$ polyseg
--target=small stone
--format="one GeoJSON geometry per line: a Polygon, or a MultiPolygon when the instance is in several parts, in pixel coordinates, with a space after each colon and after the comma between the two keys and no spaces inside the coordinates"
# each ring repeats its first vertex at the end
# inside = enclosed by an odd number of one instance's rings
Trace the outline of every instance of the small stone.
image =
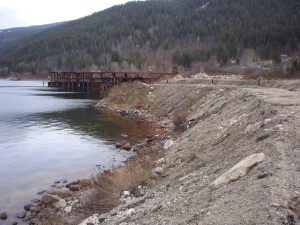
{"type": "Polygon", "coordinates": [[[36,203],[37,203],[41,200],[37,198],[35,198],[31,200],[31,202],[36,203]]]}
{"type": "Polygon", "coordinates": [[[132,208],[128,210],[127,209],[126,214],[128,216],[132,216],[135,212],[136,211],[132,208]]]}
{"type": "Polygon", "coordinates": [[[167,141],[164,145],[164,149],[166,150],[170,148],[174,143],[174,141],[170,139],[170,140],[167,141]]]}
{"type": "Polygon", "coordinates": [[[42,206],[44,203],[44,198],[42,198],[38,203],[39,206],[42,206]]]}
{"type": "Polygon", "coordinates": [[[21,219],[23,219],[26,215],[26,211],[22,211],[17,213],[16,212],[16,216],[21,219]]]}
{"type": "Polygon", "coordinates": [[[156,167],[154,170],[155,174],[160,175],[163,173],[163,168],[161,167],[156,167]]]}
{"type": "Polygon", "coordinates": [[[47,190],[44,190],[40,191],[36,194],[40,194],[39,195],[44,193],[48,191],[47,190]]]}
{"type": "Polygon", "coordinates": [[[65,207],[64,211],[67,213],[71,213],[72,209],[72,206],[68,206],[66,207],[65,207]]]}
{"type": "Polygon", "coordinates": [[[43,200],[44,204],[49,206],[54,204],[56,202],[60,201],[61,199],[59,196],[55,195],[46,194],[45,196],[44,194],[43,200]]]}
{"type": "Polygon", "coordinates": [[[291,225],[295,225],[295,220],[293,215],[287,215],[288,224],[291,225]]]}
{"type": "Polygon", "coordinates": [[[163,206],[164,205],[159,205],[155,207],[152,211],[154,213],[159,211],[163,206]]]}
{"type": "Polygon", "coordinates": [[[86,187],[90,186],[90,181],[85,179],[81,179],[83,180],[78,180],[78,184],[82,186],[82,187],[86,187]]]}
{"type": "Polygon", "coordinates": [[[74,181],[72,182],[71,182],[67,184],[66,185],[67,189],[68,188],[72,185],[74,185],[78,183],[74,181]]]}
{"type": "Polygon", "coordinates": [[[37,214],[41,211],[41,207],[37,206],[39,207],[33,206],[31,207],[30,208],[30,212],[33,213],[37,214]]]}
{"type": "Polygon", "coordinates": [[[129,143],[127,143],[125,144],[121,147],[125,150],[129,151],[132,147],[129,143]]]}
{"type": "Polygon", "coordinates": [[[56,182],[53,182],[57,184],[61,182],[59,181],[55,181],[56,182]]]}
{"type": "Polygon", "coordinates": [[[47,194],[54,195],[56,195],[60,197],[61,198],[66,198],[70,196],[70,190],[67,188],[63,188],[59,189],[56,189],[48,191],[47,194]]]}
{"type": "Polygon", "coordinates": [[[269,174],[266,172],[264,172],[260,174],[256,177],[259,179],[261,179],[267,177],[269,174]]]}
{"type": "Polygon", "coordinates": [[[2,220],[6,220],[7,218],[7,214],[4,212],[0,214],[0,219],[2,220]]]}
{"type": "Polygon", "coordinates": [[[30,215],[26,215],[22,220],[23,221],[29,221],[32,217],[30,215]]]}
{"type": "Polygon", "coordinates": [[[67,183],[67,180],[64,180],[63,183],[67,183]]]}
{"type": "Polygon", "coordinates": [[[123,145],[119,142],[116,142],[115,144],[116,148],[121,148],[122,146],[123,145]]]}
{"type": "Polygon", "coordinates": [[[104,222],[106,219],[107,218],[99,218],[98,222],[99,220],[99,224],[100,223],[104,222]]]}
{"type": "Polygon", "coordinates": [[[33,204],[28,204],[24,206],[24,209],[27,211],[29,211],[32,206],[33,208],[33,204]]]}
{"type": "Polygon", "coordinates": [[[66,201],[63,199],[62,199],[57,202],[53,204],[53,207],[57,209],[64,208],[67,206],[66,201]]]}
{"type": "Polygon", "coordinates": [[[30,219],[29,223],[30,221],[30,224],[39,224],[40,223],[39,219],[35,218],[31,218],[33,219],[30,219]]]}
{"type": "Polygon", "coordinates": [[[128,191],[123,191],[122,197],[125,198],[129,197],[130,196],[130,192],[128,191]]]}
{"type": "Polygon", "coordinates": [[[83,187],[80,185],[72,185],[68,188],[72,191],[78,191],[83,187]]]}

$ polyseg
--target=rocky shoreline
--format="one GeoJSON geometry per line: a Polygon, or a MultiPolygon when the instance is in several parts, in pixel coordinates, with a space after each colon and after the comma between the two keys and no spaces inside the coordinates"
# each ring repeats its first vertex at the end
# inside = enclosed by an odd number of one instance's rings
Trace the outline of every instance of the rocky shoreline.
{"type": "MultiPolygon", "coordinates": [[[[121,109],[116,107],[98,106],[125,115],[131,116],[148,121],[156,127],[156,133],[143,145],[138,146],[135,150],[136,154],[127,161],[127,165],[136,164],[146,159],[152,160],[151,179],[141,183],[136,189],[122,189],[119,194],[116,205],[97,205],[96,211],[88,211],[86,202],[93,193],[90,187],[65,199],[66,205],[47,214],[53,221],[59,218],[66,224],[97,225],[172,224],[214,224],[218,225],[263,224],[294,225],[300,218],[300,192],[298,188],[300,155],[298,148],[300,144],[298,139],[300,123],[300,101],[298,97],[299,82],[269,82],[270,87],[258,87],[244,80],[236,87],[236,81],[222,85],[204,85],[193,79],[184,79],[163,84],[155,84],[150,96],[155,100],[155,106],[149,109],[121,109]],[[179,112],[186,112],[186,122],[180,131],[174,133],[174,124],[171,118],[179,112]]],[[[116,172],[122,168],[115,168],[116,172]]],[[[52,224],[43,222],[39,224],[52,224]]],[[[112,174],[113,170],[106,173],[112,174]]]]}
{"type": "MultiPolygon", "coordinates": [[[[50,186],[56,189],[39,191],[37,194],[43,196],[40,198],[35,198],[30,201],[32,202],[23,206],[24,210],[16,213],[16,218],[14,224],[18,224],[18,219],[29,224],[59,224],[59,221],[65,221],[69,224],[72,224],[82,218],[86,217],[86,209],[84,209],[86,200],[90,197],[91,188],[91,180],[87,179],[83,179],[68,183],[67,180],[53,182],[55,183],[50,186]],[[58,223],[52,223],[48,221],[58,220],[58,223]]],[[[162,125],[158,122],[152,125],[156,127],[156,134],[152,134],[147,137],[147,141],[138,145],[133,149],[129,143],[123,145],[120,143],[116,142],[116,148],[121,148],[127,151],[132,150],[137,153],[125,161],[125,165],[145,155],[151,155],[153,151],[157,152],[165,139],[168,135],[169,130],[166,125],[167,124],[162,125]]],[[[117,109],[106,106],[102,106],[99,104],[92,106],[96,108],[116,113],[124,116],[128,116],[143,122],[152,123],[154,116],[146,110],[128,109],[117,109]]],[[[0,219],[5,221],[8,217],[5,212],[1,212],[0,219]]],[[[113,171],[113,169],[107,170],[109,171],[113,171]]]]}

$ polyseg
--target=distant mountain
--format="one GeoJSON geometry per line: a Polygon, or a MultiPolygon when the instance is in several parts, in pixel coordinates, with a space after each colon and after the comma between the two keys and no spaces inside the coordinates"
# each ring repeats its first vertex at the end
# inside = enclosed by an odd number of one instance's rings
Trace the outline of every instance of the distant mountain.
{"type": "Polygon", "coordinates": [[[152,0],[144,1],[130,2],[124,5],[116,6],[80,19],[68,22],[42,31],[29,37],[22,38],[19,45],[14,45],[10,48],[0,48],[0,52],[5,52],[5,57],[0,58],[0,68],[4,71],[29,72],[36,74],[47,73],[51,70],[96,70],[101,69],[116,70],[146,70],[169,71],[177,67],[190,68],[195,70],[210,69],[215,69],[228,64],[230,59],[238,64],[242,61],[252,62],[258,59],[269,59],[273,58],[279,61],[281,53],[290,54],[298,51],[300,40],[300,0],[172,0],[164,1],[152,0]],[[245,59],[245,55],[251,55],[251,60],[245,59]]]}
{"type": "Polygon", "coordinates": [[[65,22],[59,22],[55,23],[37,26],[21,27],[5,29],[0,30],[0,55],[4,55],[9,53],[18,47],[22,46],[26,40],[28,40],[35,35],[40,32],[49,28],[60,25],[61,24],[65,22]]]}

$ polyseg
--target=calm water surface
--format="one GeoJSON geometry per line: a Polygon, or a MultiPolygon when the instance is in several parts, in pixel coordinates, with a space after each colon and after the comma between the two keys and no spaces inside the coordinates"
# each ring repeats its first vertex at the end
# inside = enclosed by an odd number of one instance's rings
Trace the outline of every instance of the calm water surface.
{"type": "Polygon", "coordinates": [[[115,141],[127,141],[133,143],[141,143],[150,131],[148,126],[128,118],[123,118],[114,114],[105,113],[91,107],[91,105],[99,100],[87,99],[83,93],[66,93],[54,91],[47,87],[43,87],[43,81],[18,81],[0,80],[0,212],[6,212],[10,219],[5,221],[0,220],[0,224],[9,224],[13,221],[21,222],[14,218],[16,212],[23,210],[23,205],[30,203],[31,198],[40,197],[36,193],[41,190],[50,189],[54,181],[61,181],[65,179],[72,181],[81,178],[86,178],[97,171],[106,169],[114,165],[121,163],[133,153],[121,150],[117,150],[114,146],[115,141]]]}

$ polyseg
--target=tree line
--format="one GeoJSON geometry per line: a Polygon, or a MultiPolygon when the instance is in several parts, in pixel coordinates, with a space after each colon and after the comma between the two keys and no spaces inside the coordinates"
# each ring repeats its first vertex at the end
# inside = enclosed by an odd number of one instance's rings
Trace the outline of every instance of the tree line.
{"type": "Polygon", "coordinates": [[[22,45],[10,46],[10,52],[0,58],[0,67],[18,72],[45,73],[51,70],[84,70],[102,67],[110,70],[114,64],[119,67],[131,66],[136,69],[144,69],[145,65],[150,65],[152,61],[171,60],[173,64],[188,68],[194,62],[201,62],[209,60],[213,55],[221,65],[226,64],[230,58],[238,59],[245,49],[253,49],[259,53],[261,59],[271,59],[275,54],[282,53],[288,54],[298,50],[298,45],[300,41],[300,1],[296,0],[184,0],[158,1],[146,1],[130,2],[124,5],[116,6],[80,19],[64,23],[58,26],[50,28],[41,32],[22,45]]]}

